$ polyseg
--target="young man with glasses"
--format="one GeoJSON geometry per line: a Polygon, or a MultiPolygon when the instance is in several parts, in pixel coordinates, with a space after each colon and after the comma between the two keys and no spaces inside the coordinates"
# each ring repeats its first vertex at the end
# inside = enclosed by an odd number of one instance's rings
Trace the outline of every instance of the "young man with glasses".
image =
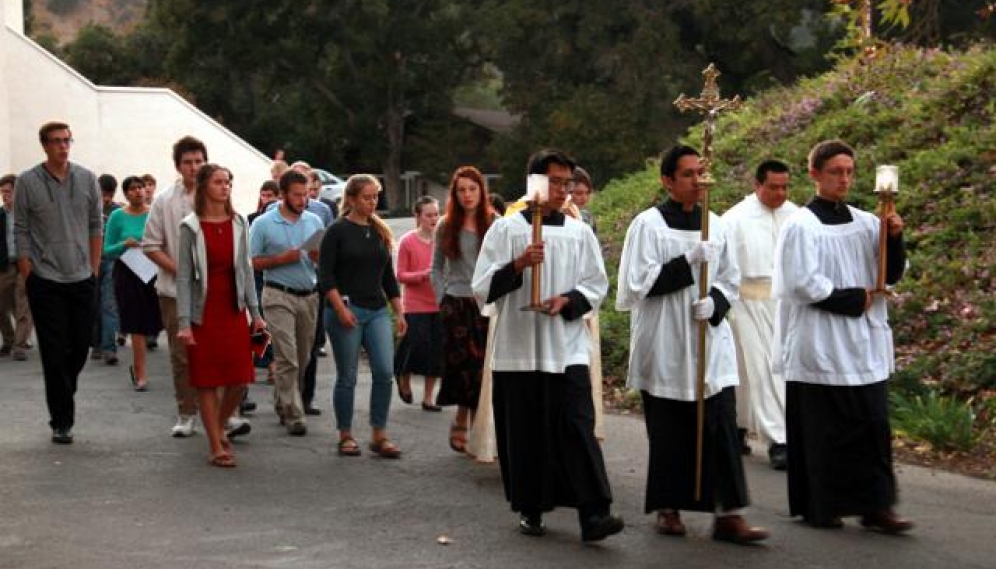
{"type": "Polygon", "coordinates": [[[549,149],[537,152],[530,158],[526,174],[546,176],[549,192],[543,207],[543,241],[532,243],[531,213],[528,209],[495,221],[484,237],[472,280],[473,293],[484,315],[497,316],[494,338],[493,393],[496,439],[506,498],[520,517],[520,533],[537,536],[545,534],[542,515],[558,506],[577,508],[583,542],[598,541],[623,530],[623,521],[610,513],[612,498],[602,454],[595,436],[589,372],[590,340],[582,316],[597,309],[607,293],[608,283],[597,239],[587,224],[564,215],[561,210],[573,185],[574,161],[561,151],[549,149]],[[530,303],[533,265],[539,265],[543,311],[521,310],[530,303]]]}
{"type": "Polygon", "coordinates": [[[102,200],[95,175],[88,169],[69,161],[69,152],[73,141],[70,126],[61,122],[49,122],[40,127],[39,136],[46,158],[44,162],[22,173],[16,180],[14,225],[18,268],[26,280],[26,289],[39,343],[53,443],[72,444],[72,431],[75,421],[75,396],[79,374],[84,367],[89,349],[92,322],[96,315],[96,284],[102,247],[102,200]]]}

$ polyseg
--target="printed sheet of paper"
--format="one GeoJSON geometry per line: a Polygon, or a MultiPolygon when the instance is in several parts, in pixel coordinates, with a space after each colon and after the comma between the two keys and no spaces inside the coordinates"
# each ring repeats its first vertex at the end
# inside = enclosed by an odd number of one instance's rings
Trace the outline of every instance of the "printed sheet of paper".
{"type": "Polygon", "coordinates": [[[316,231],[307,239],[303,242],[300,248],[305,251],[312,252],[310,251],[318,252],[325,232],[324,228],[316,231]]]}
{"type": "Polygon", "coordinates": [[[143,252],[140,247],[128,248],[121,256],[121,261],[135,274],[145,283],[148,283],[158,275],[158,268],[143,252]]]}

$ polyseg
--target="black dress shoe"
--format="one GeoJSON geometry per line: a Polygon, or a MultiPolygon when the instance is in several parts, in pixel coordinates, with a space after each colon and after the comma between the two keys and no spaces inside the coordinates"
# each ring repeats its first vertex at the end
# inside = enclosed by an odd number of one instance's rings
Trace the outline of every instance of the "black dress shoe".
{"type": "Polygon", "coordinates": [[[786,444],[773,443],[768,450],[769,462],[772,469],[783,471],[787,469],[787,455],[788,453],[786,444]]]}
{"type": "Polygon", "coordinates": [[[257,409],[257,403],[249,399],[244,399],[240,404],[240,414],[245,414],[253,412],[257,409]]]}
{"type": "Polygon", "coordinates": [[[588,522],[583,525],[581,538],[583,542],[592,542],[602,540],[610,536],[621,532],[624,528],[624,523],[622,518],[610,514],[606,514],[588,522]]]}
{"type": "Polygon", "coordinates": [[[321,415],[322,411],[318,408],[311,405],[306,405],[304,409],[305,415],[316,416],[321,415]]]}
{"type": "Polygon", "coordinates": [[[520,514],[519,529],[521,534],[531,536],[542,536],[546,534],[545,526],[542,520],[542,514],[520,514]]]}
{"type": "Polygon", "coordinates": [[[749,455],[753,452],[747,441],[748,435],[748,430],[744,428],[738,428],[738,433],[739,437],[741,454],[745,456],[749,455]]]}
{"type": "Polygon", "coordinates": [[[56,428],[58,429],[53,429],[52,442],[58,444],[73,444],[73,436],[70,428],[56,428]]]}

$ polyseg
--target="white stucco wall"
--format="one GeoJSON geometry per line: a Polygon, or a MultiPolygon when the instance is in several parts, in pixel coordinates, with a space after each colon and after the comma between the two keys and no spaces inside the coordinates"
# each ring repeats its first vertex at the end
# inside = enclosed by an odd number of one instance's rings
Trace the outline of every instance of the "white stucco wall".
{"type": "Polygon", "coordinates": [[[23,17],[20,0],[0,0],[0,173],[20,172],[45,159],[37,135],[40,126],[48,120],[61,120],[71,126],[75,141],[70,158],[99,174],[110,173],[121,180],[128,175],[150,173],[158,179],[160,191],[174,182],[177,176],[172,161],[172,144],[187,134],[200,138],[207,147],[210,160],[232,169],[235,179],[233,200],[238,211],[248,213],[254,211],[259,185],[269,177],[270,159],[168,89],[145,88],[98,87],[27,38],[15,27],[1,24],[15,17],[19,23],[23,17]]]}

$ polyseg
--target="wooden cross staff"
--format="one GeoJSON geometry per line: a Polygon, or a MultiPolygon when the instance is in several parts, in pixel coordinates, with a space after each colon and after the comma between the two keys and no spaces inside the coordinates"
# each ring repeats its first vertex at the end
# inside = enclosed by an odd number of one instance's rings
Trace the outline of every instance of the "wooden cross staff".
{"type": "MultiPolygon", "coordinates": [[[[701,241],[709,241],[709,203],[710,187],[714,182],[710,170],[712,162],[712,139],[716,117],[720,112],[737,109],[742,104],[739,95],[731,99],[721,99],[716,80],[720,73],[711,62],[702,73],[705,79],[701,95],[697,98],[689,98],[682,93],[674,103],[681,112],[696,111],[705,117],[701,165],[704,172],[698,183],[703,187],[701,223],[701,241]]],[[[707,356],[706,347],[706,338],[709,322],[704,320],[699,322],[697,373],[697,431],[695,501],[701,500],[704,420],[704,398],[707,356]]],[[[709,293],[708,278],[708,264],[703,262],[700,266],[699,283],[700,299],[705,299],[709,293]]]]}

